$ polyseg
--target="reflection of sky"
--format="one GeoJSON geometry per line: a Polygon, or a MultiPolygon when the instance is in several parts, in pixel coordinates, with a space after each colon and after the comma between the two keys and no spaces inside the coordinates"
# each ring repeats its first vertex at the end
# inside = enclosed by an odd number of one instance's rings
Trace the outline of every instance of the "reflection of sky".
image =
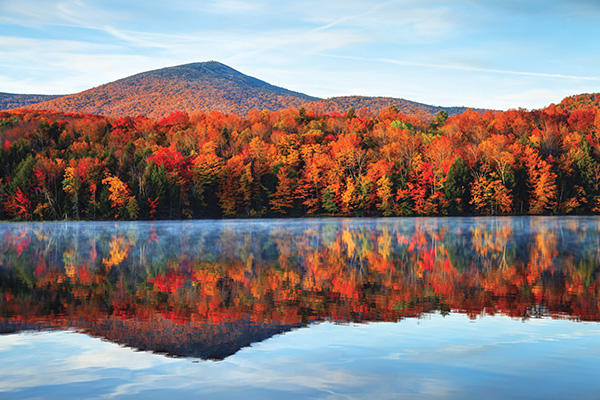
{"type": "Polygon", "coordinates": [[[453,314],[446,317],[431,315],[423,319],[409,319],[396,323],[382,323],[359,325],[338,325],[323,323],[275,337],[245,349],[221,362],[175,359],[129,349],[72,332],[56,332],[0,336],[0,397],[5,398],[195,398],[369,398],[597,398],[600,388],[600,325],[548,319],[532,319],[525,322],[502,317],[483,317],[472,323],[465,315],[453,314]]]}

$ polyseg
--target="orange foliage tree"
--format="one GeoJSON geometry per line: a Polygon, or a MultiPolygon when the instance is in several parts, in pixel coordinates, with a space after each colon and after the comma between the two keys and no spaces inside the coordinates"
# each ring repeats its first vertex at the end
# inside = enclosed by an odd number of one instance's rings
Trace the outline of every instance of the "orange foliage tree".
{"type": "Polygon", "coordinates": [[[401,113],[399,108],[387,107],[377,114],[363,108],[324,115],[312,109],[287,109],[275,112],[254,110],[245,117],[217,112],[191,114],[174,112],[156,121],[146,117],[107,118],[99,116],[23,110],[0,113],[0,182],[1,211],[9,218],[23,218],[13,207],[17,186],[30,202],[30,219],[109,219],[117,212],[121,218],[188,218],[252,216],[357,215],[402,215],[489,214],[600,213],[600,116],[594,100],[588,98],[533,111],[480,112],[469,110],[451,117],[401,113]]]}

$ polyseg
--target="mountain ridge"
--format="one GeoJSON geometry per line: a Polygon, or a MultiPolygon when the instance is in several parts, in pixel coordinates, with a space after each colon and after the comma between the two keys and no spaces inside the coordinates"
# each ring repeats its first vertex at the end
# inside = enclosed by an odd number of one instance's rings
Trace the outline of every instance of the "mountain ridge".
{"type": "MultiPolygon", "coordinates": [[[[290,108],[304,107],[309,110],[326,113],[344,113],[351,107],[357,111],[364,108],[376,113],[391,106],[406,114],[434,114],[442,110],[451,115],[459,114],[470,108],[480,112],[486,109],[461,106],[436,106],[399,98],[376,96],[337,96],[323,99],[270,84],[257,78],[242,73],[226,65],[216,61],[207,61],[184,64],[142,72],[94,87],[81,92],[67,95],[39,95],[0,93],[0,110],[24,108],[76,113],[99,114],[113,117],[145,115],[152,118],[159,118],[177,110],[190,113],[217,111],[227,114],[234,113],[244,117],[252,109],[275,111],[290,108]]],[[[583,95],[575,95],[565,99],[575,98],[583,95]]]]}
{"type": "Polygon", "coordinates": [[[20,108],[24,107],[28,105],[38,103],[55,99],[64,96],[62,95],[51,95],[29,94],[17,94],[0,92],[0,110],[4,110],[20,108]]]}
{"type": "Polygon", "coordinates": [[[254,108],[280,109],[292,106],[298,107],[317,98],[275,86],[241,73],[223,64],[213,61],[201,63],[193,63],[138,73],[88,90],[32,105],[28,108],[55,110],[65,112],[78,112],[111,116],[128,116],[145,115],[151,117],[160,117],[173,111],[198,112],[221,111],[219,112],[244,114],[254,108]]]}
{"type": "MultiPolygon", "coordinates": [[[[448,107],[442,106],[436,106],[400,98],[377,96],[366,96],[354,95],[352,96],[340,96],[328,98],[308,104],[307,107],[313,110],[326,113],[341,113],[346,111],[350,108],[354,108],[357,111],[362,108],[370,109],[372,112],[377,113],[389,107],[395,107],[401,112],[405,114],[434,114],[442,110],[447,112],[451,115],[459,114],[473,107],[455,106],[448,107]]],[[[475,108],[478,111],[487,111],[483,109],[475,108]]]]}
{"type": "Polygon", "coordinates": [[[592,108],[600,108],[600,93],[583,93],[575,95],[569,96],[564,98],[556,107],[572,111],[579,109],[591,107],[592,108]]]}

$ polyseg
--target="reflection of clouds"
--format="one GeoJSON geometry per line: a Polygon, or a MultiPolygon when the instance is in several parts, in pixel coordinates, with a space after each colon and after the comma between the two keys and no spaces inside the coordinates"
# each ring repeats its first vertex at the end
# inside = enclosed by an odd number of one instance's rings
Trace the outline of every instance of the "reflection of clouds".
{"type": "Polygon", "coordinates": [[[113,346],[111,343],[109,347],[100,351],[93,347],[80,354],[65,359],[60,364],[66,369],[71,369],[75,370],[85,368],[120,368],[132,370],[140,370],[153,367],[157,356],[148,352],[136,352],[132,349],[113,346]],[[124,357],[124,353],[133,352],[135,352],[136,364],[132,364],[128,358],[124,357]]]}
{"type": "Polygon", "coordinates": [[[99,398],[118,398],[129,397],[228,398],[241,396],[253,398],[296,396],[300,398],[391,398],[399,396],[413,396],[421,398],[462,398],[488,394],[490,388],[498,389],[497,397],[506,397],[538,395],[542,397],[575,397],[579,394],[597,393],[600,385],[594,377],[598,371],[600,325],[558,320],[531,320],[527,322],[501,317],[479,318],[472,324],[467,316],[452,314],[444,318],[436,314],[427,319],[385,323],[338,325],[323,323],[283,334],[247,348],[221,362],[193,362],[127,349],[76,333],[54,332],[32,335],[0,335],[0,359],[11,360],[0,365],[0,387],[5,391],[13,390],[34,391],[36,387],[52,385],[57,397],[71,392],[77,384],[84,383],[87,391],[99,398]],[[538,394],[528,382],[548,381],[538,394]],[[561,379],[547,379],[558,375],[561,379]]]}
{"type": "Polygon", "coordinates": [[[154,373],[147,375],[136,376],[135,381],[118,386],[109,397],[129,396],[139,394],[148,390],[157,391],[171,391],[174,387],[179,390],[200,393],[217,393],[221,392],[232,393],[246,393],[246,391],[258,389],[262,392],[291,392],[332,393],[337,388],[349,388],[369,385],[370,380],[361,375],[358,371],[347,371],[332,369],[325,364],[311,363],[303,363],[304,359],[301,355],[291,356],[279,356],[271,354],[267,357],[262,357],[253,353],[249,359],[236,360],[234,356],[227,361],[218,363],[204,362],[190,365],[185,361],[169,368],[164,374],[154,373]]]}
{"type": "MultiPolygon", "coordinates": [[[[147,374],[139,377],[133,382],[117,386],[111,393],[106,396],[108,398],[117,398],[120,396],[129,396],[138,394],[150,387],[156,388],[157,384],[164,380],[170,380],[170,387],[184,388],[187,385],[181,385],[182,382],[178,382],[178,379],[170,376],[167,378],[161,375],[151,374],[147,374]]],[[[169,387],[168,385],[165,385],[165,389],[169,387]]]]}
{"type": "Polygon", "coordinates": [[[76,374],[65,374],[65,371],[58,369],[54,369],[52,365],[44,365],[44,368],[39,367],[26,369],[22,369],[17,372],[1,369],[0,370],[2,376],[0,379],[0,393],[50,386],[72,385],[74,384],[92,382],[102,378],[98,375],[81,371],[76,374]]]}
{"type": "MultiPolygon", "coordinates": [[[[52,338],[48,338],[52,333],[48,333],[28,338],[31,344],[26,352],[21,346],[14,347],[6,346],[5,337],[0,338],[1,345],[0,358],[5,361],[0,364],[0,393],[47,386],[71,385],[76,383],[89,382],[99,379],[98,375],[85,370],[76,371],[66,370],[58,366],[55,359],[55,354],[47,354],[52,352],[52,347],[60,344],[52,338]],[[50,346],[50,352],[46,351],[50,346]]],[[[66,347],[66,342],[61,344],[66,347]]]]}
{"type": "Polygon", "coordinates": [[[0,364],[0,388],[5,391],[11,391],[46,386],[72,385],[76,383],[93,382],[109,378],[116,379],[123,379],[122,373],[126,371],[137,371],[151,368],[159,364],[168,363],[175,360],[144,352],[139,352],[78,333],[61,331],[30,334],[0,335],[0,359],[11,361],[0,364]],[[22,348],[27,345],[27,350],[22,348]],[[120,374],[115,372],[121,370],[120,374]]]}
{"type": "Polygon", "coordinates": [[[235,375],[236,385],[245,386],[260,386],[266,388],[289,391],[311,389],[326,391],[331,390],[337,386],[351,387],[365,385],[371,380],[356,371],[332,370],[330,365],[312,362],[299,363],[307,359],[301,357],[275,357],[257,365],[253,363],[236,363],[235,367],[236,371],[235,375]],[[292,382],[289,377],[293,376],[292,382]]]}
{"type": "Polygon", "coordinates": [[[7,334],[0,336],[0,352],[6,351],[10,350],[15,347],[20,346],[30,347],[30,337],[38,334],[26,333],[21,334],[7,334]]]}
{"type": "MultiPolygon", "coordinates": [[[[243,350],[224,362],[191,364],[186,360],[175,360],[148,353],[139,353],[76,334],[57,333],[27,336],[18,335],[0,336],[0,359],[11,361],[0,368],[0,390],[28,390],[50,385],[58,391],[64,391],[80,382],[116,397],[177,389],[187,393],[243,393],[249,390],[289,393],[300,392],[311,398],[359,392],[374,397],[373,388],[387,395],[398,392],[452,397],[466,380],[466,370],[475,378],[491,377],[500,381],[531,375],[539,380],[566,367],[590,376],[578,363],[597,371],[599,325],[544,319],[531,319],[525,323],[504,318],[480,317],[471,322],[466,316],[451,315],[445,318],[434,316],[388,324],[335,325],[324,323],[276,337],[243,350]]],[[[114,254],[113,272],[136,272],[136,266],[147,268],[182,263],[174,270],[186,278],[186,259],[196,263],[221,257],[241,263],[224,264],[230,277],[235,269],[241,283],[248,277],[269,276],[273,259],[281,265],[301,265],[316,253],[314,264],[329,273],[323,280],[345,272],[345,261],[328,264],[328,260],[366,257],[363,272],[371,268],[367,248],[376,255],[398,261],[392,268],[402,273],[402,265],[412,265],[403,255],[410,245],[408,240],[400,242],[399,237],[415,238],[415,251],[442,257],[453,246],[459,246],[454,260],[470,260],[472,247],[484,249],[489,260],[521,243],[536,244],[535,252],[554,259],[554,245],[570,251],[555,219],[516,219],[521,225],[530,220],[534,236],[523,239],[509,230],[511,219],[458,219],[458,230],[468,233],[479,229],[473,244],[449,234],[443,220],[426,219],[340,220],[317,223],[313,221],[253,221],[214,223],[151,223],[108,223],[67,225],[56,235],[43,223],[30,241],[46,243],[50,237],[63,248],[78,239],[77,248],[87,255],[94,242],[98,249],[97,265],[114,254]],[[140,242],[147,246],[144,255],[157,261],[143,262],[142,253],[133,250],[119,261],[118,253],[140,242]],[[320,252],[336,245],[329,258],[318,259],[320,252]],[[152,230],[161,237],[160,243],[147,243],[152,230]],[[370,233],[365,224],[370,224],[376,233],[370,233]],[[550,234],[555,237],[552,241],[542,240],[550,234]]],[[[494,265],[490,260],[490,270],[475,277],[490,277],[490,288],[495,287],[494,265]]],[[[273,278],[299,283],[290,278],[295,266],[273,278]]],[[[65,260],[60,251],[59,259],[47,261],[51,271],[65,260]]],[[[528,249],[506,258],[528,257],[534,250],[528,249]]],[[[441,262],[433,262],[427,274],[440,271],[441,262]]],[[[578,230],[578,235],[592,234],[594,219],[587,223],[590,231],[578,230]]],[[[355,277],[356,265],[349,263],[347,278],[355,277]]],[[[22,253],[20,260],[43,253],[39,251],[22,253]]],[[[566,228],[564,236],[572,236],[573,232],[566,228]]],[[[257,283],[266,287],[265,280],[257,279],[257,283]]],[[[406,279],[389,279],[392,284],[406,279]]],[[[469,265],[464,261],[455,265],[469,265]]]]}

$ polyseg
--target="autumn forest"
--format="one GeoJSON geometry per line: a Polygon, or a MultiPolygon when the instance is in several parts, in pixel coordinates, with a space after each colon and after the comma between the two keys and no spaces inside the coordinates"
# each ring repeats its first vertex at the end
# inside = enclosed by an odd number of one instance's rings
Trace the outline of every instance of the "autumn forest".
{"type": "Polygon", "coordinates": [[[572,101],[534,111],[519,110],[478,112],[471,110],[450,117],[442,110],[435,115],[408,115],[391,106],[376,114],[366,109],[326,114],[305,108],[276,111],[250,111],[244,118],[235,114],[174,112],[156,121],[143,116],[114,118],[96,115],[30,110],[0,111],[0,218],[4,220],[131,220],[248,217],[476,215],[569,214],[595,214],[600,212],[600,110],[596,107],[580,105],[572,101]]]}

